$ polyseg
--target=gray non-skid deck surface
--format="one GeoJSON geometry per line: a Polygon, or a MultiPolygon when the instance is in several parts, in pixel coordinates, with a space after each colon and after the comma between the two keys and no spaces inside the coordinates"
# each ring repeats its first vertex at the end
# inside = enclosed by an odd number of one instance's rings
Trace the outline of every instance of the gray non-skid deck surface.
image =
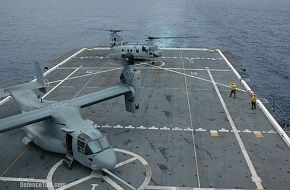
{"type": "MultiPolygon", "coordinates": [[[[252,175],[224,110],[209,75],[205,67],[209,67],[211,75],[218,84],[218,88],[241,137],[256,172],[262,180],[262,184],[265,189],[289,189],[290,183],[290,150],[276,132],[259,108],[251,111],[248,93],[244,91],[238,91],[236,99],[229,97],[229,88],[224,86],[233,81],[237,83],[239,88],[244,89],[219,54],[215,51],[189,50],[164,50],[163,56],[156,65],[147,65],[148,61],[137,62],[142,74],[142,99],[139,112],[135,114],[125,112],[124,99],[121,97],[95,105],[83,110],[83,117],[93,120],[99,128],[107,132],[114,147],[132,152],[139,155],[148,162],[152,171],[152,177],[148,188],[155,189],[163,189],[159,186],[171,187],[212,188],[241,189],[257,189],[256,185],[251,180],[252,175]]],[[[86,50],[81,53],[47,76],[50,83],[48,91],[60,82],[63,82],[45,98],[55,100],[68,99],[100,90],[118,83],[122,65],[125,61],[117,57],[110,57],[110,50],[86,50]],[[73,79],[63,80],[74,71],[73,79]]],[[[19,129],[1,135],[0,157],[0,170],[3,177],[13,177],[45,179],[52,166],[61,159],[62,155],[46,152],[36,147],[25,147],[21,142],[24,132],[19,129]]],[[[141,185],[145,177],[144,165],[137,159],[118,168],[113,172],[137,188],[141,185]]],[[[76,163],[71,171],[62,165],[57,169],[53,176],[53,182],[71,183],[90,174],[89,170],[76,163]]],[[[97,184],[96,189],[115,189],[103,179],[92,178],[86,181],[77,183],[70,189],[91,189],[93,184],[97,184]]],[[[13,100],[0,108],[2,117],[14,114],[13,100]]],[[[14,189],[19,187],[19,182],[6,182],[0,181],[0,189],[14,189]]],[[[120,162],[132,158],[128,155],[117,152],[120,162]]]]}

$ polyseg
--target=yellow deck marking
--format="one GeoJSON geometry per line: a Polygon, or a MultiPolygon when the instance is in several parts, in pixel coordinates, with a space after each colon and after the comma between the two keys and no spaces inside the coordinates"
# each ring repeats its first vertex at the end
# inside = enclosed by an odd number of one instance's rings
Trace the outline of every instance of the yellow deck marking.
{"type": "Polygon", "coordinates": [[[214,137],[220,136],[219,135],[218,133],[217,130],[210,130],[211,136],[214,137]]]}
{"type": "Polygon", "coordinates": [[[263,138],[264,137],[260,131],[254,131],[254,133],[257,139],[258,138],[263,138]]]}

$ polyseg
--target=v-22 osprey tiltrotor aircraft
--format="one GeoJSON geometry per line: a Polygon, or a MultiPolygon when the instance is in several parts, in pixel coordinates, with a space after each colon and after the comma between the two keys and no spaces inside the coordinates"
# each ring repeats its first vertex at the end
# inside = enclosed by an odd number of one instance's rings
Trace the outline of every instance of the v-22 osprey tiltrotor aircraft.
{"type": "Polygon", "coordinates": [[[119,85],[96,92],[68,100],[60,101],[52,101],[40,99],[33,91],[37,89],[42,90],[45,88],[45,82],[39,64],[35,63],[36,75],[36,80],[24,84],[3,89],[0,92],[0,98],[11,95],[23,113],[5,118],[0,120],[0,133],[23,127],[26,134],[22,141],[26,144],[33,142],[40,147],[48,151],[59,153],[66,154],[65,162],[70,167],[74,160],[93,170],[101,170],[105,169],[110,170],[114,168],[117,162],[116,156],[106,133],[93,127],[94,123],[92,121],[83,119],[80,113],[80,109],[120,96],[124,95],[126,110],[133,113],[139,108],[141,77],[140,71],[135,69],[134,64],[126,64],[123,69],[121,76],[121,82],[119,85]]]}

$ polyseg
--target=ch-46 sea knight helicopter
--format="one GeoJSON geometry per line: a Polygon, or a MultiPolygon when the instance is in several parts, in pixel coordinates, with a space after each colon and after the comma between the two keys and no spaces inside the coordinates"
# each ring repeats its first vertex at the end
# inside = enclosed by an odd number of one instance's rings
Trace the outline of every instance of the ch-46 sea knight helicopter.
{"type": "Polygon", "coordinates": [[[6,132],[18,128],[23,128],[26,134],[22,141],[26,144],[31,142],[48,151],[65,154],[65,163],[70,167],[74,160],[93,170],[110,170],[114,168],[117,162],[115,153],[111,145],[106,133],[93,127],[93,121],[83,119],[80,113],[80,109],[101,102],[120,96],[124,95],[126,110],[133,113],[139,108],[139,104],[141,79],[141,74],[139,70],[136,70],[133,64],[128,64],[124,65],[121,77],[121,81],[119,85],[96,92],[68,100],[60,101],[54,101],[44,100],[36,95],[35,91],[45,89],[45,82],[39,64],[35,63],[36,79],[32,82],[3,89],[3,87],[0,92],[0,98],[11,95],[23,113],[8,117],[0,120],[0,133],[6,132]]]}
{"type": "Polygon", "coordinates": [[[123,40],[121,33],[121,32],[125,30],[110,30],[98,29],[100,30],[109,31],[111,34],[110,40],[109,44],[111,49],[114,54],[120,54],[123,58],[127,57],[127,54],[131,54],[133,55],[135,59],[152,59],[157,58],[162,56],[162,51],[154,42],[154,40],[164,39],[183,38],[196,38],[194,37],[186,36],[188,37],[178,36],[180,37],[166,36],[168,37],[162,36],[164,37],[148,36],[146,39],[145,37],[146,43],[142,44],[136,43],[127,43],[129,42],[123,40]]]}

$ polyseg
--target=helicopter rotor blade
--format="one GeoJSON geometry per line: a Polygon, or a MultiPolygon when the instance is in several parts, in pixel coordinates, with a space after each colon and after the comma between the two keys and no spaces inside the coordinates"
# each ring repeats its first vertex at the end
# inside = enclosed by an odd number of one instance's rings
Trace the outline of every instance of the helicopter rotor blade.
{"type": "Polygon", "coordinates": [[[195,38],[199,38],[196,36],[148,36],[147,39],[148,40],[164,39],[180,39],[195,38]]]}
{"type": "Polygon", "coordinates": [[[115,33],[125,31],[130,31],[132,30],[124,29],[126,30],[118,29],[96,29],[94,30],[107,31],[115,33]]]}

